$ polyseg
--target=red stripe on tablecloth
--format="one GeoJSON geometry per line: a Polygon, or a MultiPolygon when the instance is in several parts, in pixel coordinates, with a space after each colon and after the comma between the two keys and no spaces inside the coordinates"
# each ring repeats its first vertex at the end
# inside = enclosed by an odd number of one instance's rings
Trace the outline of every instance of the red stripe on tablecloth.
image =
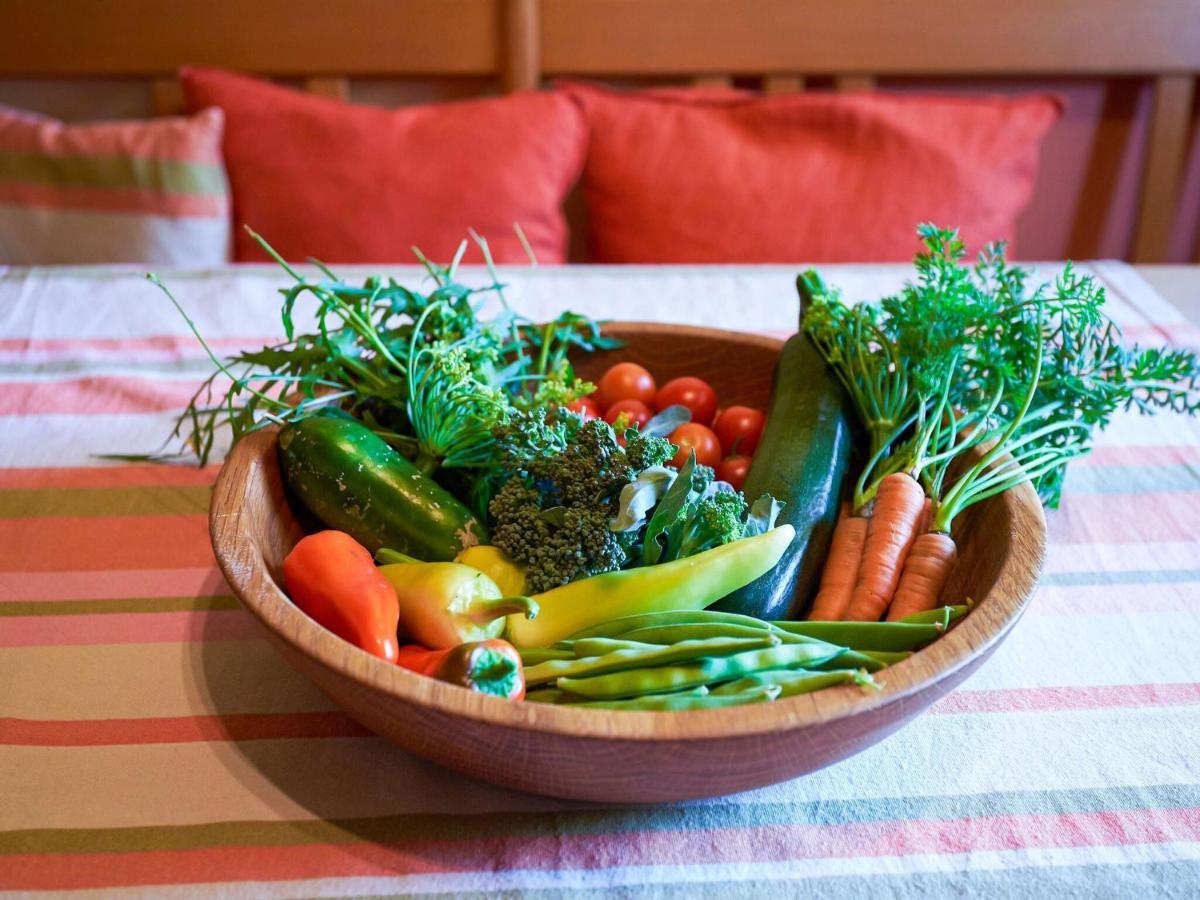
{"type": "Polygon", "coordinates": [[[649,830],[607,834],[523,835],[381,842],[370,841],[292,846],[226,847],[189,850],[61,855],[5,855],[0,887],[12,890],[79,889],[102,886],[280,880],[450,872],[590,870],[660,865],[694,865],[860,857],[887,857],[1046,848],[1148,844],[1200,840],[1200,807],[1053,814],[1009,815],[933,820],[880,821],[831,825],[784,825],[729,829],[688,829],[686,842],[677,830],[649,830]]]}
{"type": "Polygon", "coordinates": [[[1200,704],[1200,683],[1162,683],[1121,685],[1044,687],[954,692],[930,707],[931,714],[1003,713],[1150,706],[1174,706],[1200,704]]]}
{"type": "Polygon", "coordinates": [[[0,572],[29,571],[136,569],[158,569],[211,566],[215,563],[209,539],[207,515],[171,515],[167,516],[75,517],[0,520],[0,572]]]}
{"type": "Polygon", "coordinates": [[[188,486],[213,484],[220,469],[219,463],[200,468],[194,465],[178,464],[102,464],[83,467],[22,467],[0,468],[0,489],[103,488],[115,488],[149,486],[188,486]]]}
{"type": "MultiPolygon", "coordinates": [[[[0,745],[67,746],[92,746],[335,737],[370,736],[374,734],[340,711],[320,712],[266,713],[127,718],[94,720],[36,720],[0,717],[0,745]]],[[[928,709],[931,715],[1060,711],[1148,706],[1164,707],[1200,704],[1200,683],[1180,683],[962,691],[947,696],[928,709]]]]}
{"type": "Polygon", "coordinates": [[[1106,494],[1066,494],[1060,509],[1047,515],[1047,539],[1054,543],[1135,543],[1139,544],[1176,540],[1181,536],[1200,534],[1200,491],[1112,495],[1106,494]]]}
{"type": "Polygon", "coordinates": [[[262,639],[263,633],[253,618],[241,609],[231,610],[198,610],[174,612],[88,614],[84,615],[26,616],[6,617],[0,631],[0,647],[107,645],[135,643],[179,643],[210,640],[245,640],[262,639]]]}
{"type": "Polygon", "coordinates": [[[23,571],[7,572],[0,580],[0,602],[15,601],[96,600],[155,597],[212,596],[230,593],[230,588],[214,562],[206,566],[160,569],[149,568],[126,570],[84,571],[23,571]]]}
{"type": "Polygon", "coordinates": [[[143,413],[185,408],[199,385],[199,380],[177,380],[151,377],[95,376],[79,379],[5,383],[0,394],[0,415],[31,415],[64,414],[78,415],[143,413]]]}
{"type": "Polygon", "coordinates": [[[43,746],[102,746],[138,744],[321,738],[330,737],[369,737],[373,733],[342,712],[306,712],[279,714],[240,714],[149,718],[130,718],[78,721],[40,721],[0,717],[0,744],[43,746]]]}

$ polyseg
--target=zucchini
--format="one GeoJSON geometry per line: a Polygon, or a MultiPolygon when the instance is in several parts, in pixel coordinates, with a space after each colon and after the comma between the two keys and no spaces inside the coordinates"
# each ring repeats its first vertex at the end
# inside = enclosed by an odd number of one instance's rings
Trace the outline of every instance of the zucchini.
{"type": "Polygon", "coordinates": [[[749,615],[768,620],[798,618],[808,606],[816,592],[846,488],[852,443],[851,412],[843,389],[811,340],[801,330],[787,341],[780,356],[775,375],[774,391],[766,426],[742,488],[749,502],[767,492],[785,503],[777,523],[794,525],[796,535],[784,555],[771,571],[715,604],[712,609],[749,615]]]}
{"type": "Polygon", "coordinates": [[[488,541],[485,526],[461,503],[364,425],[350,418],[317,416],[284,425],[279,436],[280,459],[285,482],[293,497],[327,527],[347,532],[373,553],[385,546],[425,561],[450,560],[467,547],[488,541]]]}

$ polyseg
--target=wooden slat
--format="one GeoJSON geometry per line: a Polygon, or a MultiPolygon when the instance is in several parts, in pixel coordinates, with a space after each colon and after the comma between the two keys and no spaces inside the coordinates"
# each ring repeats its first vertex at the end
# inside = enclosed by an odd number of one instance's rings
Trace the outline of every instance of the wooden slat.
{"type": "Polygon", "coordinates": [[[1194,86],[1192,77],[1185,75],[1169,75],[1156,78],[1148,141],[1145,156],[1132,260],[1136,262],[1164,262],[1177,205],[1188,132],[1190,126],[1194,86]]]}
{"type": "Polygon", "coordinates": [[[802,71],[809,76],[835,76],[848,72],[872,72],[879,76],[902,74],[1152,74],[1200,69],[1200,3],[1183,0],[1006,0],[1003,6],[957,0],[923,0],[919,4],[882,0],[840,0],[824,3],[789,0],[694,0],[542,0],[544,71],[549,74],[632,75],[802,71]]]}
{"type": "Polygon", "coordinates": [[[150,86],[151,96],[151,105],[154,115],[159,116],[177,115],[183,112],[185,107],[181,84],[176,78],[156,78],[151,80],[150,86]]]}
{"type": "Polygon", "coordinates": [[[873,76],[863,74],[839,75],[834,82],[835,88],[838,92],[847,93],[871,91],[875,88],[876,81],[873,76]]]}
{"type": "Polygon", "coordinates": [[[210,65],[283,76],[348,75],[486,75],[499,73],[499,0],[253,0],[206,0],[199,2],[148,0],[32,0],[5,4],[0,21],[0,74],[15,76],[150,75],[174,72],[181,64],[210,65]]]}
{"type": "Polygon", "coordinates": [[[334,100],[345,101],[349,99],[349,79],[342,77],[312,77],[305,79],[304,86],[307,92],[334,100]]]}
{"type": "Polygon", "coordinates": [[[778,95],[802,92],[805,87],[804,77],[791,75],[772,75],[764,78],[763,87],[764,92],[769,95],[778,95]]]}
{"type": "Polygon", "coordinates": [[[505,0],[503,41],[504,45],[503,80],[504,89],[508,92],[535,89],[540,84],[540,24],[538,0],[505,0]]]}

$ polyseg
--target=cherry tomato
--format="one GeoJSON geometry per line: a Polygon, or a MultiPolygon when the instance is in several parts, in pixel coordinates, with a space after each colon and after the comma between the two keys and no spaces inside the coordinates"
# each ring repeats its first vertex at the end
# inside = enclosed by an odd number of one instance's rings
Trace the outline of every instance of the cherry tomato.
{"type": "Polygon", "coordinates": [[[755,452],[761,437],[765,422],[765,416],[761,411],[747,406],[733,405],[721,411],[713,425],[713,430],[717,435],[726,454],[744,454],[751,455],[755,452]]]}
{"type": "Polygon", "coordinates": [[[602,411],[600,406],[591,396],[577,398],[577,399],[565,405],[567,409],[580,415],[585,421],[602,416],[602,411]]]}
{"type": "Polygon", "coordinates": [[[594,398],[605,408],[620,400],[633,399],[639,400],[646,404],[653,403],[656,391],[656,384],[651,374],[642,366],[629,362],[614,364],[600,378],[594,398]]]}
{"type": "Polygon", "coordinates": [[[609,406],[604,415],[605,420],[610,424],[614,424],[621,414],[626,414],[630,427],[642,428],[652,417],[652,411],[644,402],[634,399],[627,399],[618,401],[609,406]]]}
{"type": "Polygon", "coordinates": [[[678,469],[685,464],[692,450],[695,451],[697,464],[715,467],[721,462],[720,443],[713,431],[706,426],[695,422],[682,424],[672,432],[669,441],[680,448],[670,465],[678,469]]]}
{"type": "Polygon", "coordinates": [[[734,455],[722,460],[716,471],[716,479],[730,483],[736,490],[741,490],[751,463],[750,457],[745,455],[734,455]]]}
{"type": "Polygon", "coordinates": [[[683,405],[691,411],[692,422],[707,426],[711,424],[717,408],[717,395],[709,384],[701,379],[690,376],[686,376],[673,379],[659,389],[654,399],[655,407],[659,412],[672,405],[683,405]]]}

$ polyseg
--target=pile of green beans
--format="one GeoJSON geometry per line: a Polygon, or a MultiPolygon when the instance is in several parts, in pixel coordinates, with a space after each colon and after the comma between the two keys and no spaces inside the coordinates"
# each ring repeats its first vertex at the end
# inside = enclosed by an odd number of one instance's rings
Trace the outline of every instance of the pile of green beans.
{"type": "Polygon", "coordinates": [[[841,685],[876,686],[871,675],[910,656],[917,649],[934,640],[968,611],[968,606],[947,606],[894,622],[771,622],[733,613],[688,610],[621,617],[584,630],[549,647],[522,649],[528,701],[617,710],[669,711],[717,708],[772,700],[841,685]]]}

